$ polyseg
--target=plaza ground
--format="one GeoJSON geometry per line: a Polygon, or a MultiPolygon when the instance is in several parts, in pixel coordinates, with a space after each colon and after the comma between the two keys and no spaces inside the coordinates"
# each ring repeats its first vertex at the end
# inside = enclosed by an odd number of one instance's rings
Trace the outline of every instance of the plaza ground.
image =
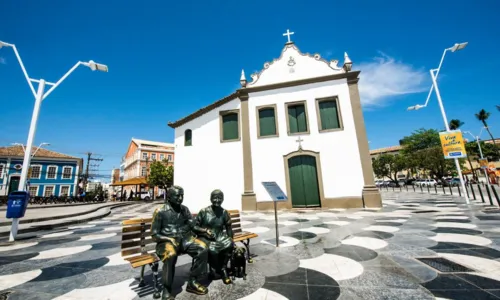
{"type": "MultiPolygon", "coordinates": [[[[280,248],[275,248],[274,214],[270,213],[244,213],[242,224],[245,230],[254,232],[260,235],[251,241],[255,262],[247,266],[248,280],[237,279],[233,285],[225,286],[219,279],[210,283],[208,296],[196,296],[183,291],[192,259],[182,255],[177,262],[175,289],[179,293],[176,299],[242,299],[247,300],[274,299],[313,299],[500,299],[500,211],[474,200],[468,207],[458,196],[421,193],[383,191],[384,207],[379,209],[287,211],[279,213],[280,248]]],[[[37,236],[9,245],[0,246],[0,298],[4,295],[11,299],[152,299],[151,272],[146,273],[147,287],[138,288],[139,269],[133,269],[120,257],[121,229],[120,221],[141,216],[150,217],[157,204],[134,204],[112,209],[112,214],[98,220],[43,232],[36,232],[37,236]]]]}

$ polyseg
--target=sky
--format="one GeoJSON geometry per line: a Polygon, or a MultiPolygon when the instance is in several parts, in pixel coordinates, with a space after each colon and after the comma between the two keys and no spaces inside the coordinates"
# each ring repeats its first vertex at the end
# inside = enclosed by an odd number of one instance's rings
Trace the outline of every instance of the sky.
{"type": "MultiPolygon", "coordinates": [[[[181,118],[231,93],[238,87],[241,70],[245,69],[247,75],[260,70],[264,63],[278,57],[287,39],[282,34],[288,29],[295,33],[291,38],[302,52],[317,53],[328,59],[338,59],[341,66],[344,52],[348,52],[355,70],[361,70],[359,85],[368,135],[371,149],[396,145],[401,138],[420,128],[445,128],[434,93],[427,108],[416,111],[405,111],[408,106],[425,103],[431,84],[429,70],[438,66],[443,50],[458,42],[469,42],[464,50],[447,54],[438,79],[440,91],[449,120],[458,118],[465,123],[463,129],[478,134],[482,126],[473,115],[483,108],[490,112],[489,126],[494,135],[500,134],[500,112],[494,106],[500,102],[497,95],[500,39],[499,0],[416,1],[385,0],[331,1],[158,1],[97,0],[77,1],[55,1],[0,0],[0,41],[15,44],[30,77],[55,82],[78,61],[94,60],[109,65],[109,73],[94,72],[81,66],[43,101],[34,144],[45,142],[52,144],[47,149],[81,157],[90,152],[103,159],[99,167],[99,174],[110,175],[112,167],[118,167],[132,137],[173,143],[174,131],[166,124],[181,118]]],[[[3,47],[0,52],[0,145],[6,146],[16,142],[25,144],[35,101],[12,49],[3,47]]]]}

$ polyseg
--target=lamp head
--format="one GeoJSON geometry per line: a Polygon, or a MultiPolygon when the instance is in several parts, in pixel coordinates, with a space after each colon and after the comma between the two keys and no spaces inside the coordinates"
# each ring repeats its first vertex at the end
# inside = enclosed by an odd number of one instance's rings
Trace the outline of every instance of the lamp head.
{"type": "Polygon", "coordinates": [[[453,52],[464,49],[468,44],[468,42],[463,42],[465,43],[457,43],[452,47],[448,49],[453,52]]]}
{"type": "Polygon", "coordinates": [[[409,111],[422,109],[421,108],[426,107],[423,105],[414,105],[416,106],[411,106],[406,109],[409,111]]]}
{"type": "Polygon", "coordinates": [[[7,47],[12,46],[10,44],[0,41],[0,48],[5,47],[7,47]]]}
{"type": "Polygon", "coordinates": [[[92,60],[91,59],[88,63],[84,63],[84,65],[88,66],[92,71],[96,71],[108,72],[108,66],[103,64],[97,63],[92,60]]]}

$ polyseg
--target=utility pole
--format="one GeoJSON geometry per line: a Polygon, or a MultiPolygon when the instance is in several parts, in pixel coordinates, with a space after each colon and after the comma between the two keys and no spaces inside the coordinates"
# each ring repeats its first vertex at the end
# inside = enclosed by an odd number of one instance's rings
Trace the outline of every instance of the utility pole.
{"type": "Polygon", "coordinates": [[[90,161],[103,161],[103,159],[101,158],[94,158],[92,157],[93,153],[89,152],[87,152],[87,162],[85,174],[85,179],[84,190],[85,192],[87,187],[89,175],[90,161]]]}

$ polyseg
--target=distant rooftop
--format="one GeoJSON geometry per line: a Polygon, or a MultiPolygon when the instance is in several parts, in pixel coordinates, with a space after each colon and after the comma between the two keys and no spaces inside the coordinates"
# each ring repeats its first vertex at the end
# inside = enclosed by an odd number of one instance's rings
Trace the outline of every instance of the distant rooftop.
{"type": "Polygon", "coordinates": [[[174,147],[174,144],[170,143],[161,142],[145,140],[134,138],[131,140],[139,146],[162,147],[174,147]]]}
{"type": "MultiPolygon", "coordinates": [[[[80,158],[60,153],[42,148],[41,148],[36,151],[37,147],[32,147],[32,153],[36,152],[34,157],[41,158],[55,158],[76,159],[80,159],[80,158]]],[[[16,146],[0,147],[0,157],[24,157],[24,152],[23,147],[19,145],[14,145],[16,146]]]]}

